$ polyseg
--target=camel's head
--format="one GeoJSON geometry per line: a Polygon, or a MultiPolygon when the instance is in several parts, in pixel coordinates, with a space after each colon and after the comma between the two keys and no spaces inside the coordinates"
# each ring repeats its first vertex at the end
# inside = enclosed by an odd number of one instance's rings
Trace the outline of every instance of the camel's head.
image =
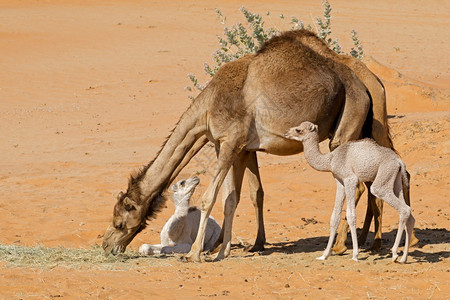
{"type": "Polygon", "coordinates": [[[318,132],[318,126],[310,122],[304,122],[299,125],[299,126],[288,129],[284,136],[289,139],[297,140],[298,141],[303,142],[308,135],[313,134],[317,134],[318,132]]]}
{"type": "Polygon", "coordinates": [[[146,214],[144,211],[143,205],[141,205],[136,201],[127,193],[120,192],[117,198],[117,202],[114,207],[112,222],[106,231],[104,235],[103,245],[102,245],[106,255],[111,254],[116,255],[117,253],[121,253],[125,251],[126,247],[132,240],[146,225],[146,214]]]}
{"type": "Polygon", "coordinates": [[[185,180],[181,180],[171,186],[171,190],[175,193],[173,198],[175,202],[175,205],[178,205],[177,201],[187,200],[188,201],[194,192],[195,188],[199,184],[200,180],[197,176],[195,176],[185,180]]]}

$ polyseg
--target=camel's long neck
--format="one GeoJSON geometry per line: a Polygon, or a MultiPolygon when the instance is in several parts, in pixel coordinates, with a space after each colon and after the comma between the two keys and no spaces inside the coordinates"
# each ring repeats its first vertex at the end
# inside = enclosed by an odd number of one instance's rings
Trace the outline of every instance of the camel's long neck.
{"type": "Polygon", "coordinates": [[[303,143],[305,158],[310,166],[315,169],[319,171],[330,171],[331,167],[331,153],[323,154],[321,153],[319,147],[319,139],[318,134],[311,136],[304,140],[303,143]]]}
{"type": "Polygon", "coordinates": [[[166,189],[170,183],[187,163],[193,155],[186,159],[188,153],[194,145],[197,140],[205,134],[206,130],[206,120],[205,99],[200,95],[183,114],[175,128],[155,159],[148,167],[144,169],[143,173],[138,182],[141,200],[147,201],[151,201],[152,198],[166,189]]]}
{"type": "Polygon", "coordinates": [[[175,207],[175,211],[174,215],[181,217],[187,215],[189,210],[189,201],[192,194],[186,194],[182,195],[175,193],[173,196],[175,207]]]}

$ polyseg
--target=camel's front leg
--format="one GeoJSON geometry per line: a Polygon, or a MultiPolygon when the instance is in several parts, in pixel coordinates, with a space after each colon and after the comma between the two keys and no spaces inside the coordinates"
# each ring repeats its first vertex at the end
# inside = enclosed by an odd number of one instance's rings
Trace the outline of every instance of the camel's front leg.
{"type": "Polygon", "coordinates": [[[253,247],[248,251],[253,252],[263,251],[265,242],[266,241],[265,234],[264,222],[263,217],[263,209],[264,193],[260,176],[256,152],[252,152],[247,163],[247,167],[246,174],[248,179],[250,191],[250,197],[253,203],[255,209],[257,222],[257,236],[253,247]]]}
{"type": "MultiPolygon", "coordinates": [[[[266,240],[265,236],[265,232],[263,216],[263,209],[264,193],[260,176],[256,152],[250,152],[248,156],[247,164],[247,168],[245,172],[248,180],[250,193],[250,197],[252,201],[256,213],[257,227],[257,234],[255,242],[252,248],[247,251],[252,252],[264,251],[264,245],[266,240]]],[[[224,204],[230,192],[233,189],[227,190],[227,187],[231,185],[226,182],[232,178],[227,175],[223,188],[223,198],[224,204]]],[[[221,232],[219,237],[214,246],[215,249],[220,246],[223,241],[223,239],[225,224],[223,223],[221,232]]],[[[240,199],[240,193],[236,193],[237,199],[236,208],[239,203],[240,199]]],[[[241,185],[242,183],[237,182],[236,183],[241,185]]]]}
{"type": "Polygon", "coordinates": [[[353,254],[352,258],[354,261],[358,261],[358,255],[359,251],[356,227],[355,192],[357,190],[358,180],[357,178],[349,178],[345,180],[344,179],[345,193],[347,201],[347,211],[346,216],[348,224],[350,228],[353,247],[353,254]]]}
{"type": "Polygon", "coordinates": [[[202,198],[201,213],[199,228],[196,239],[189,253],[185,257],[186,261],[191,261],[200,262],[200,253],[203,249],[207,222],[214,204],[216,200],[218,192],[237,154],[241,150],[234,145],[237,145],[237,140],[233,143],[223,143],[220,147],[218,159],[218,164],[213,178],[202,198]]]}
{"type": "Polygon", "coordinates": [[[341,215],[343,205],[345,197],[345,192],[343,184],[336,179],[337,188],[336,189],[336,195],[334,208],[330,220],[330,234],[327,246],[322,256],[317,258],[319,260],[326,260],[331,253],[331,250],[333,242],[339,223],[341,215]]]}
{"type": "Polygon", "coordinates": [[[240,200],[241,189],[243,177],[247,162],[250,153],[246,151],[242,151],[238,156],[228,173],[222,188],[223,192],[223,199],[224,219],[222,231],[223,237],[222,246],[215,260],[221,260],[229,255],[231,248],[232,224],[236,208],[240,200]]]}
{"type": "MultiPolygon", "coordinates": [[[[334,247],[332,248],[332,252],[335,254],[340,254],[344,253],[347,249],[346,245],[345,244],[347,239],[347,235],[349,228],[349,226],[346,220],[344,220],[340,223],[338,233],[334,247]]],[[[365,189],[363,184],[359,184],[356,189],[355,194],[355,205],[357,205],[359,201],[361,196],[365,189]]]]}

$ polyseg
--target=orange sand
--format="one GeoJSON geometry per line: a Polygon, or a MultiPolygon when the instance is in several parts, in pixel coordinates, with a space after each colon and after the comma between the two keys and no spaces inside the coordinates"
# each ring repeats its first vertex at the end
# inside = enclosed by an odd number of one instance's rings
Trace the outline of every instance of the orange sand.
{"type": "MultiPolygon", "coordinates": [[[[40,245],[88,248],[101,242],[101,237],[111,218],[115,195],[125,188],[129,172],[153,159],[163,141],[189,103],[184,87],[189,84],[186,74],[194,72],[204,81],[202,66],[217,47],[216,35],[224,30],[212,9],[220,8],[231,25],[242,19],[238,9],[244,2],[218,0],[208,2],[188,1],[62,1],[46,0],[8,1],[0,0],[0,192],[1,243],[28,246],[40,245]]],[[[325,262],[315,261],[325,247],[335,188],[330,174],[313,171],[306,163],[302,155],[287,157],[259,155],[266,198],[265,207],[267,250],[261,254],[248,254],[235,245],[231,257],[219,263],[185,264],[170,256],[158,266],[115,271],[94,270],[89,267],[73,270],[62,267],[46,270],[15,268],[0,264],[0,298],[97,298],[128,299],[151,298],[209,298],[322,299],[445,298],[450,294],[449,231],[450,156],[449,43],[444,34],[448,31],[448,1],[433,1],[424,5],[422,1],[333,1],[333,33],[348,52],[351,45],[350,32],[353,27],[357,30],[367,56],[366,63],[383,81],[387,87],[388,109],[395,146],[406,162],[412,177],[412,203],[420,245],[410,251],[410,264],[398,265],[390,262],[389,250],[396,232],[397,216],[393,209],[386,206],[383,225],[384,248],[380,255],[363,253],[359,264],[350,260],[350,255],[334,256],[325,262]],[[306,224],[302,219],[313,218],[318,222],[306,224]]],[[[304,1],[252,1],[244,3],[252,12],[272,11],[266,25],[281,26],[277,17],[282,11],[288,17],[295,15],[310,24],[312,16],[321,16],[322,6],[304,1]]],[[[233,229],[233,244],[253,243],[256,232],[253,208],[244,183],[243,197],[238,208],[233,229]]],[[[167,209],[129,245],[134,250],[143,242],[157,243],[160,229],[174,209],[169,202],[167,209]]],[[[203,170],[208,161],[207,151],[203,151],[179,176],[186,177],[203,170]]],[[[198,199],[211,177],[206,171],[195,195],[198,199]]],[[[364,202],[358,209],[359,226],[363,219],[366,207],[364,202]]],[[[218,202],[212,213],[217,220],[223,220],[218,202]]]]}

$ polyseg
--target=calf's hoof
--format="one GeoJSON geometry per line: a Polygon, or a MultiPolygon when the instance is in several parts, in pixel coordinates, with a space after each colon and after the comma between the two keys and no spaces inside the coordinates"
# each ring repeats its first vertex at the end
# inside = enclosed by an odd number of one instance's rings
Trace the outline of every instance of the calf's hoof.
{"type": "Polygon", "coordinates": [[[393,254],[392,259],[393,262],[397,262],[398,256],[397,254],[393,254]]]}

